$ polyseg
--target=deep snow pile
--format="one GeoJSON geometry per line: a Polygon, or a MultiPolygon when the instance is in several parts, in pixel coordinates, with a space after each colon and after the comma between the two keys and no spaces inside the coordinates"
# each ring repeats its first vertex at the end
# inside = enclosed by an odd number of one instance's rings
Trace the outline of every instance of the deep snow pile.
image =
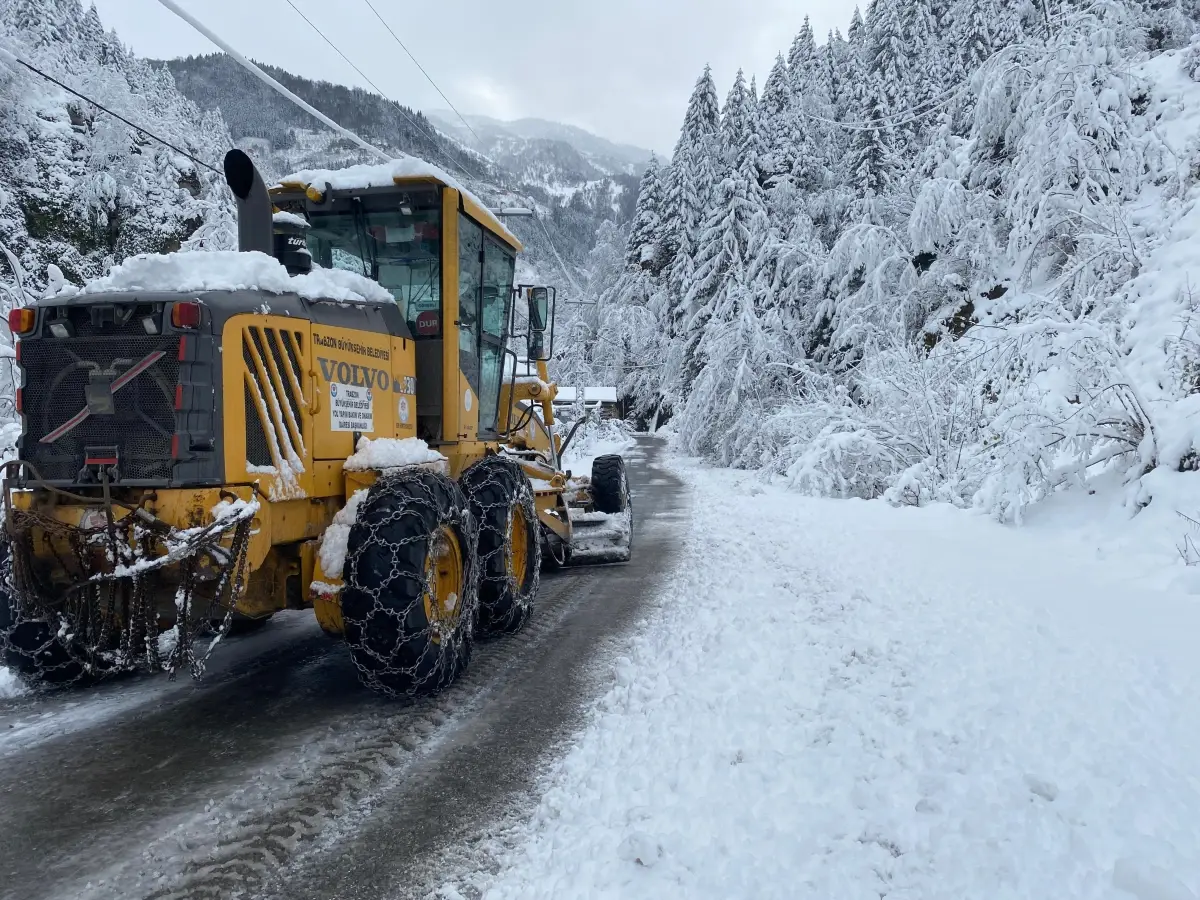
{"type": "Polygon", "coordinates": [[[804,498],[738,473],[683,467],[694,486],[694,527],[659,608],[602,680],[611,685],[572,747],[547,775],[539,807],[515,850],[501,851],[499,874],[479,873],[444,888],[442,897],[477,888],[487,900],[584,897],[853,898],[1071,897],[1182,900],[1200,895],[1200,787],[1194,771],[1200,748],[1200,665],[1194,653],[1200,605],[1143,577],[1171,556],[1170,533],[1140,534],[1141,555],[1105,553],[1135,535],[1090,522],[1087,509],[1039,510],[1045,517],[1017,530],[948,506],[895,508],[882,503],[804,498]]]}
{"type": "Polygon", "coordinates": [[[445,465],[446,457],[439,452],[430,448],[425,440],[417,438],[397,439],[360,437],[355,453],[346,460],[344,468],[349,471],[387,470],[386,469],[420,465],[445,465]]]}

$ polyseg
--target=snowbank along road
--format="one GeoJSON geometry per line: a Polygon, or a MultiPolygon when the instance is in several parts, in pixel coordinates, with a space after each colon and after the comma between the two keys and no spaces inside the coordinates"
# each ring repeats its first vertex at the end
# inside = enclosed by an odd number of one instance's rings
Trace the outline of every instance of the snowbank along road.
{"type": "Polygon", "coordinates": [[[427,865],[460,842],[475,840],[525,796],[547,752],[579,725],[579,712],[595,692],[592,663],[622,636],[670,568],[681,537],[684,497],[679,481],[659,466],[662,443],[644,439],[627,454],[635,506],[634,561],[545,574],[536,613],[522,634],[481,643],[466,677],[440,696],[407,705],[377,696],[359,686],[345,650],[319,632],[309,613],[279,616],[258,633],[228,642],[201,683],[156,678],[109,684],[91,691],[0,700],[0,896],[6,900],[206,897],[369,898],[422,895],[442,877],[427,865]]]}
{"type": "Polygon", "coordinates": [[[1152,571],[1171,568],[1172,511],[1145,511],[1171,527],[1135,552],[1133,533],[1154,522],[1102,521],[1114,498],[1076,493],[1035,511],[1020,530],[951,507],[897,508],[878,502],[811,499],[737,471],[705,469],[679,460],[677,470],[695,489],[688,532],[675,572],[645,623],[608,664],[611,673],[580,734],[539,783],[539,806],[482,846],[475,871],[449,866],[438,900],[573,900],[577,898],[754,900],[960,900],[964,898],[1134,900],[1195,900],[1200,897],[1199,668],[1195,650],[1200,614],[1194,598],[1154,584],[1152,571]]]}

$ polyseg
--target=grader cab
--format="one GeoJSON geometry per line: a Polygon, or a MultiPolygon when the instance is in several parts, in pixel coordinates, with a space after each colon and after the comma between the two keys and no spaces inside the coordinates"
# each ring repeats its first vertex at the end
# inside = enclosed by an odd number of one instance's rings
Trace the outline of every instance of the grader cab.
{"type": "Polygon", "coordinates": [[[137,669],[202,670],[204,657],[230,629],[262,622],[281,609],[313,608],[322,629],[343,638],[364,683],[386,692],[412,694],[440,689],[467,665],[476,634],[518,631],[531,614],[542,562],[570,563],[580,528],[595,534],[579,558],[628,560],[632,521],[624,464],[618,456],[597,459],[590,481],[564,472],[546,363],[552,343],[553,290],[512,284],[520,242],[479,200],[438,169],[408,158],[389,165],[297,174],[268,191],[250,159],[235,149],[225,159],[226,178],[238,202],[239,252],[134,257],[104,278],[15,311],[10,319],[24,383],[17,398],[24,425],[18,460],[6,466],[4,578],[0,589],[0,650],[26,676],[63,684],[137,669]],[[519,373],[511,344],[523,337],[531,371],[519,373]]]}

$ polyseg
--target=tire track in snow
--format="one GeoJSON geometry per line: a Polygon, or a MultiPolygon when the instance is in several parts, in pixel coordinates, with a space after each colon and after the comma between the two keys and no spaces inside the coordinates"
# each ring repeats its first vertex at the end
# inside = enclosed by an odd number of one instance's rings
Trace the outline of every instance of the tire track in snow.
{"type": "Polygon", "coordinates": [[[312,735],[310,747],[300,764],[289,754],[260,767],[259,778],[274,770],[281,773],[282,785],[262,787],[256,777],[145,847],[138,873],[114,873],[81,895],[81,900],[115,896],[170,900],[255,896],[279,869],[340,818],[348,818],[338,829],[351,827],[357,808],[370,805],[372,792],[389,779],[400,778],[413,763],[436,753],[440,738],[449,725],[475,713],[482,693],[496,678],[501,678],[556,627],[573,598],[594,578],[593,572],[584,571],[545,581],[536,615],[520,634],[479,641],[469,669],[455,684],[437,696],[409,702],[390,701],[367,721],[338,721],[312,735]]]}

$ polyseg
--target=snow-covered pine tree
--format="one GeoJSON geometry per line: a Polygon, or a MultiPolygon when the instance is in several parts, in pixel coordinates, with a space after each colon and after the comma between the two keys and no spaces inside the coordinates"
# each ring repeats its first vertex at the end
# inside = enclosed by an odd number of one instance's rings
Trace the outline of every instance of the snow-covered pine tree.
{"type": "Polygon", "coordinates": [[[887,193],[901,168],[901,161],[895,149],[896,139],[886,116],[889,90],[882,75],[874,74],[869,77],[865,90],[862,122],[855,125],[851,142],[848,163],[849,183],[858,198],[856,218],[862,221],[879,221],[879,202],[887,193]]]}
{"type": "Polygon", "coordinates": [[[852,14],[851,21],[847,33],[847,42],[860,53],[865,55],[868,33],[860,8],[856,5],[852,14]]]}
{"type": "Polygon", "coordinates": [[[762,169],[770,187],[776,185],[781,176],[790,175],[796,156],[796,132],[791,83],[786,63],[780,53],[765,82],[759,106],[760,129],[765,150],[761,162],[762,169]]]}
{"type": "Polygon", "coordinates": [[[753,105],[749,103],[742,73],[738,73],[723,110],[722,139],[737,137],[742,143],[733,149],[737,164],[717,187],[713,209],[700,239],[696,277],[687,305],[694,311],[689,322],[690,338],[685,359],[685,372],[690,375],[681,427],[693,452],[711,454],[730,465],[744,440],[746,424],[759,418],[754,404],[762,397],[755,385],[774,376],[761,354],[777,344],[763,329],[759,311],[763,305],[757,291],[763,282],[756,277],[755,257],[778,243],[769,223],[765,195],[758,181],[763,144],[753,105]]]}
{"type": "Polygon", "coordinates": [[[920,137],[928,128],[930,122],[936,122],[936,111],[931,111],[931,107],[942,98],[946,86],[947,66],[945,45],[937,39],[938,31],[937,15],[933,0],[905,0],[901,10],[901,32],[907,54],[907,85],[903,107],[911,113],[904,118],[918,117],[916,121],[898,126],[908,139],[909,147],[915,149],[919,144],[920,137]]]}
{"type": "Polygon", "coordinates": [[[867,75],[871,82],[865,119],[875,114],[898,118],[910,109],[913,85],[915,81],[903,18],[901,0],[874,0],[868,22],[870,37],[867,47],[866,64],[867,75]]]}
{"type": "Polygon", "coordinates": [[[818,56],[814,33],[808,16],[805,16],[802,27],[793,41],[788,56],[788,70],[792,78],[794,91],[798,91],[811,82],[818,63],[818,56]]]}
{"type": "Polygon", "coordinates": [[[709,209],[713,189],[716,183],[719,158],[720,111],[710,67],[706,66],[696,83],[689,103],[671,167],[671,175],[665,206],[669,229],[667,233],[671,245],[667,287],[670,298],[670,333],[677,334],[684,314],[680,303],[690,286],[695,268],[695,251],[700,229],[709,209]]]}
{"type": "Polygon", "coordinates": [[[626,261],[629,267],[645,269],[656,276],[661,272],[666,260],[666,248],[664,244],[666,228],[663,219],[663,191],[661,181],[661,170],[656,159],[653,155],[640,183],[638,198],[634,218],[631,225],[626,250],[626,261]]]}
{"type": "Polygon", "coordinates": [[[739,69],[736,74],[735,81],[728,94],[721,114],[720,137],[721,158],[726,166],[726,171],[733,171],[739,164],[741,154],[746,145],[754,125],[754,103],[747,88],[743,71],[739,69]]]}

